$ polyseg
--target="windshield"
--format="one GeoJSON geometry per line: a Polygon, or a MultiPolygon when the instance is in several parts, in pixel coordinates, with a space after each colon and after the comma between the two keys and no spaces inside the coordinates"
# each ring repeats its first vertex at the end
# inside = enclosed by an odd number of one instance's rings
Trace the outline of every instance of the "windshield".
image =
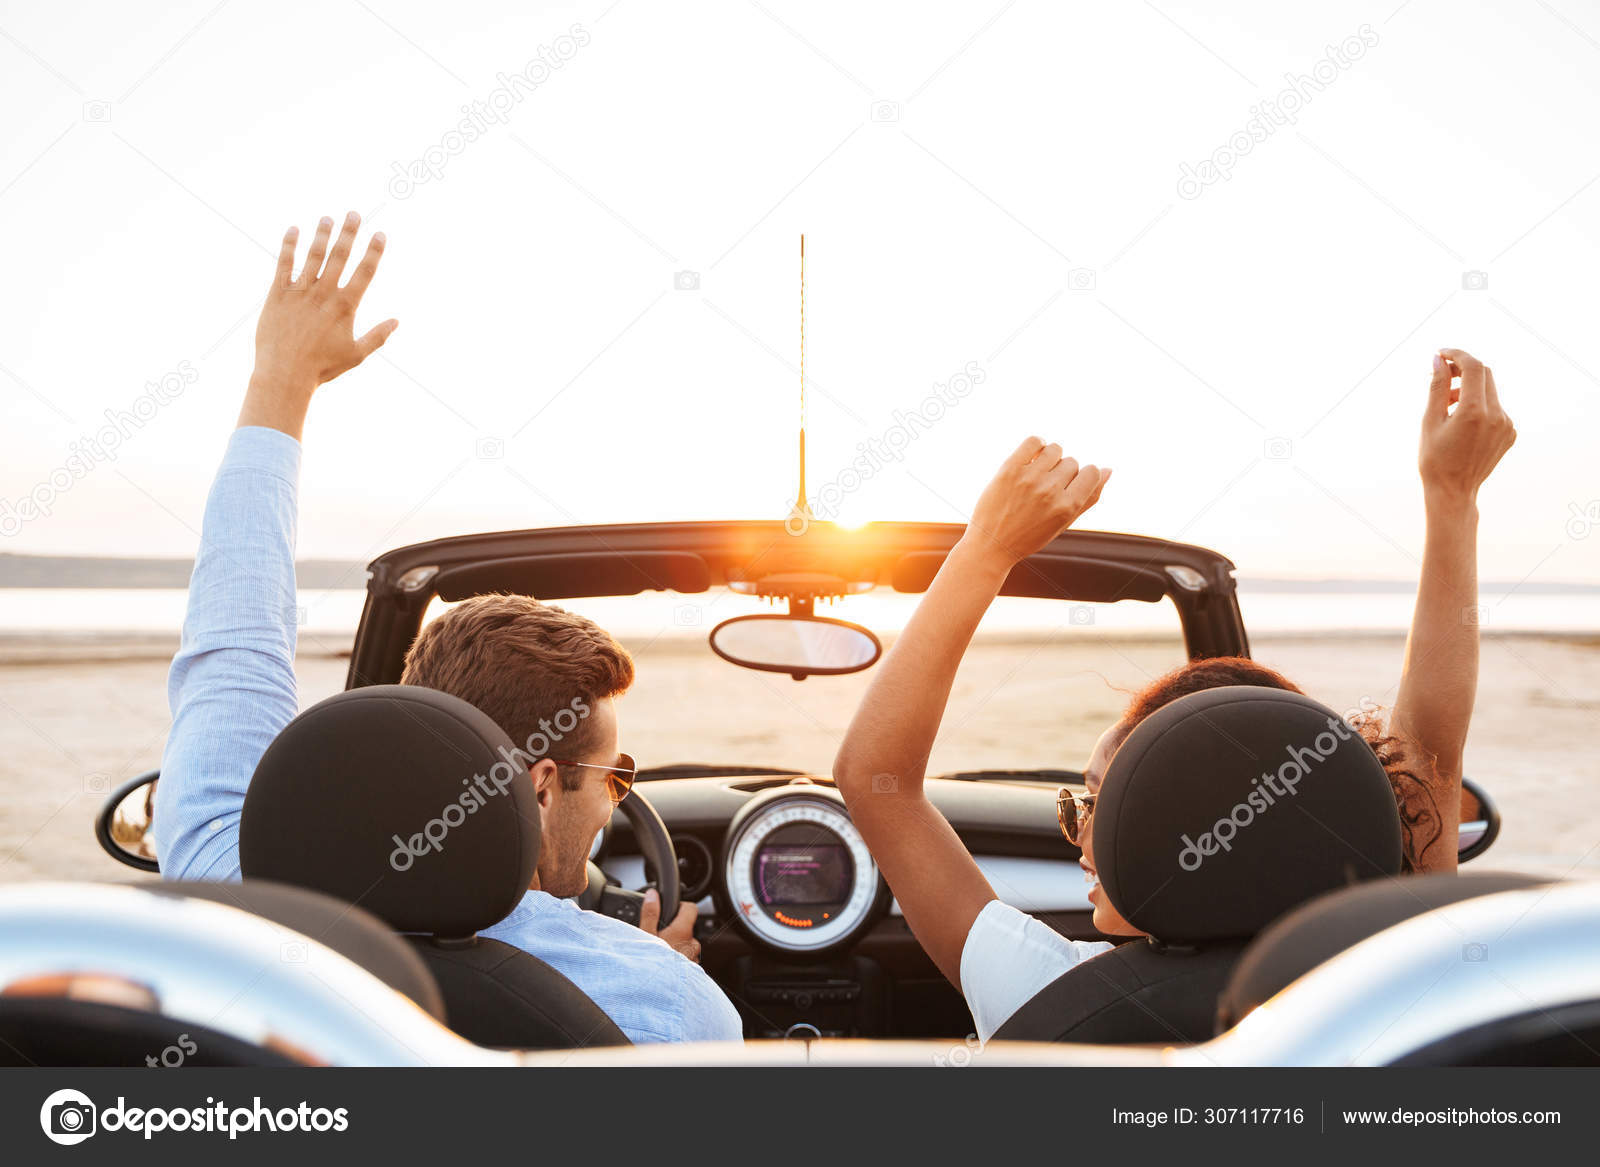
{"type": "MultiPolygon", "coordinates": [[[[1187,659],[1176,611],[1169,603],[1085,604],[1001,597],[991,608],[960,668],[927,772],[1081,770],[1098,736],[1117,719],[1132,693],[1187,659]]],[[[618,706],[622,746],[646,768],[686,763],[707,763],[734,773],[744,766],[830,773],[835,751],[875,671],[794,681],[786,675],[738,668],[714,655],[706,640],[712,626],[734,616],[783,610],[753,597],[715,589],[697,595],[659,594],[556,601],[557,605],[592,618],[618,638],[636,659],[636,681],[618,706]]],[[[818,614],[858,622],[880,635],[887,653],[920,597],[879,590],[818,607],[818,614]]],[[[451,606],[435,600],[427,619],[451,606]]]]}

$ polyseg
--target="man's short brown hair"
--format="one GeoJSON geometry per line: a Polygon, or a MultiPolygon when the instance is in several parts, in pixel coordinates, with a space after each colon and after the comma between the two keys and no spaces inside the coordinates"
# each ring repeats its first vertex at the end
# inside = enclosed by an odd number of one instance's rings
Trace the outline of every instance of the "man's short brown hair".
{"type": "Polygon", "coordinates": [[[466,700],[484,712],[530,755],[573,759],[585,755],[593,746],[587,718],[594,702],[626,692],[634,678],[632,657],[606,631],[587,618],[523,595],[494,594],[474,597],[444,612],[423,630],[408,652],[401,682],[433,688],[466,700]]]}

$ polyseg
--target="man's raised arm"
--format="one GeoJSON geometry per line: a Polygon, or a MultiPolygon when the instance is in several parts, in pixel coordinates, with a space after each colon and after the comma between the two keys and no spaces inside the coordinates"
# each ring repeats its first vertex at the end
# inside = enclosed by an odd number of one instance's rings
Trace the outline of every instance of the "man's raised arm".
{"type": "Polygon", "coordinates": [[[293,662],[297,622],[294,559],[301,430],[316,387],[360,363],[386,340],[397,324],[387,320],[356,340],[352,327],[357,306],[379,263],[385,240],[376,234],[345,288],[338,283],[352,249],[360,219],[352,211],[329,252],[333,220],[322,219],[298,279],[293,275],[298,229],[287,231],[256,333],[256,362],[239,420],[209,496],[191,582],[181,644],[169,675],[169,696],[173,717],[156,794],[155,830],[162,871],[167,878],[221,879],[238,877],[238,821],[249,780],[266,747],[298,710],[293,662]]]}

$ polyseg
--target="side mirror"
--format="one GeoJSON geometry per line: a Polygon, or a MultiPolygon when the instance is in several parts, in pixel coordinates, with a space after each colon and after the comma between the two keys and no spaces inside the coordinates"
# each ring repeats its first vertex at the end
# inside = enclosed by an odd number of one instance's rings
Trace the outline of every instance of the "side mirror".
{"type": "Polygon", "coordinates": [[[717,625],[710,633],[710,646],[718,656],[738,666],[761,671],[788,673],[798,681],[813,675],[837,675],[853,673],[869,668],[882,654],[882,644],[870,630],[848,622],[820,617],[779,614],[760,614],[732,618],[717,625]]]}
{"type": "Polygon", "coordinates": [[[1458,847],[1458,863],[1465,863],[1483,854],[1496,840],[1501,828],[1501,817],[1496,806],[1483,788],[1473,781],[1464,777],[1462,781],[1462,792],[1458,847]]]}
{"type": "Polygon", "coordinates": [[[153,836],[153,812],[155,787],[160,773],[155,770],[137,776],[113,791],[108,797],[96,819],[95,835],[102,848],[113,858],[129,866],[148,872],[159,872],[153,836]]]}

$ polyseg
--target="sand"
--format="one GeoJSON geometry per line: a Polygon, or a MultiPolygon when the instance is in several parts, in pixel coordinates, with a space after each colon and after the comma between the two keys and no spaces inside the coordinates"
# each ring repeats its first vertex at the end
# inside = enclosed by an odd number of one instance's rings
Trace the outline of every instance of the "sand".
{"type": "MultiPolygon", "coordinates": [[[[92,821],[107,789],[158,763],[169,724],[165,683],[171,640],[34,637],[0,640],[0,882],[43,879],[114,880],[135,875],[103,855],[92,837],[92,821]]],[[[1467,755],[1467,772],[1487,787],[1505,815],[1504,834],[1478,866],[1600,875],[1600,645],[1595,637],[1493,636],[1484,641],[1482,677],[1467,755]]],[[[1119,711],[1128,692],[1183,659],[1175,639],[1060,636],[982,639],[963,666],[934,758],[935,769],[1080,766],[1095,738],[1119,711]]],[[[640,682],[621,704],[623,747],[647,765],[689,761],[826,769],[870,674],[795,682],[786,677],[739,670],[713,657],[700,637],[678,636],[634,644],[640,682]]],[[[1404,643],[1398,635],[1320,635],[1255,639],[1253,653],[1337,709],[1353,708],[1364,698],[1392,702],[1404,643]]],[[[346,661],[320,647],[340,640],[321,636],[303,644],[297,664],[303,705],[343,689],[346,661]]]]}

